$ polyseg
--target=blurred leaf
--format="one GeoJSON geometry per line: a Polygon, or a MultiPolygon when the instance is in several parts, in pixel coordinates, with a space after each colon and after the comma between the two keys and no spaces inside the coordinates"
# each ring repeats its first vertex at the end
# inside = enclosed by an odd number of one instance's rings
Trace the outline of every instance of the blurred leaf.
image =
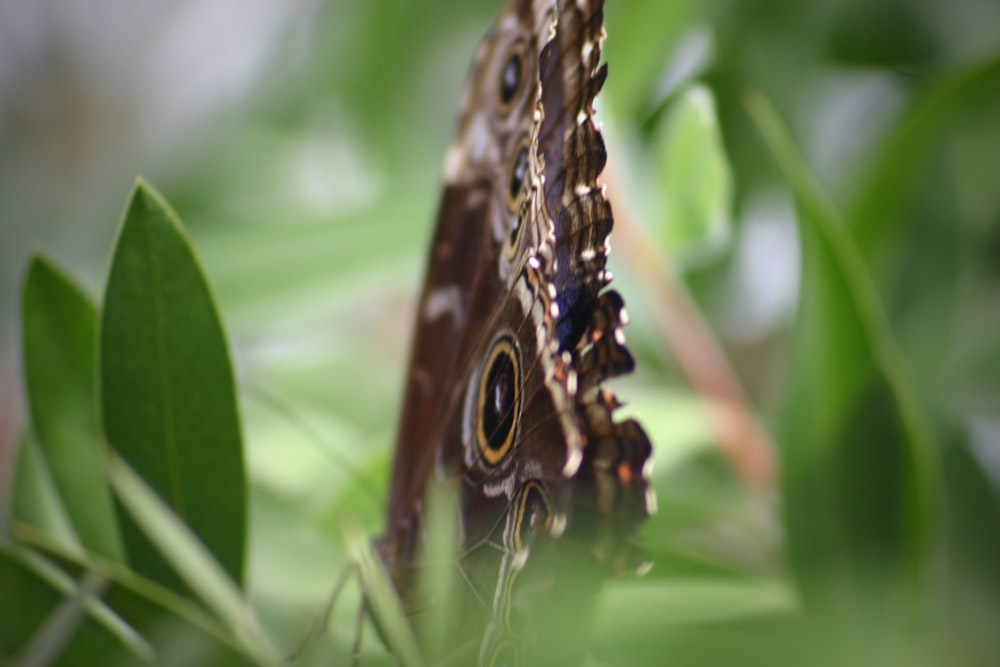
{"type": "Polygon", "coordinates": [[[851,232],[861,252],[869,264],[902,232],[902,210],[912,193],[917,176],[926,163],[925,157],[934,143],[940,139],[943,129],[962,109],[978,103],[985,94],[994,94],[1000,87],[1000,53],[995,53],[990,58],[947,75],[926,88],[911,106],[901,121],[896,124],[876,157],[848,216],[851,232]]]}
{"type": "Polygon", "coordinates": [[[781,428],[784,504],[789,557],[807,604],[844,603],[851,607],[877,600],[917,612],[922,608],[929,562],[929,540],[935,519],[928,460],[930,443],[873,288],[860,257],[844,227],[807,172],[784,125],[763,95],[751,94],[746,104],[791,188],[798,205],[803,268],[792,375],[781,428]]]}
{"type": "MultiPolygon", "coordinates": [[[[80,623],[81,619],[72,619],[67,616],[61,621],[56,616],[61,605],[70,604],[77,589],[76,583],[66,574],[41,557],[13,550],[6,545],[0,545],[0,653],[5,659],[14,656],[23,661],[16,664],[51,664],[57,659],[57,664],[66,666],[105,664],[109,655],[113,655],[122,639],[137,652],[133,656],[149,656],[141,641],[97,599],[89,599],[84,604],[101,619],[100,623],[80,623]],[[59,628],[61,647],[38,642],[46,622],[54,621],[70,623],[59,628]]],[[[48,639],[55,640],[55,636],[50,634],[48,639]]]]}
{"type": "MultiPolygon", "coordinates": [[[[108,603],[122,618],[145,633],[145,638],[154,643],[158,658],[168,662],[164,657],[164,649],[171,650],[175,641],[185,642],[196,641],[213,645],[215,650],[234,658],[241,649],[246,654],[244,643],[224,627],[216,617],[209,614],[201,603],[194,601],[137,574],[119,563],[97,557],[87,558],[29,527],[22,527],[18,532],[18,540],[40,552],[44,552],[69,568],[89,570],[116,584],[105,596],[108,603]],[[154,642],[152,634],[166,634],[154,642]]],[[[48,558],[25,557],[20,551],[18,556],[36,573],[58,590],[64,591],[72,590],[67,582],[73,582],[51,564],[48,558]]],[[[247,657],[240,657],[241,664],[246,663],[247,657]]],[[[109,628],[121,635],[121,629],[109,628]]]]}
{"type": "Polygon", "coordinates": [[[728,579],[687,577],[673,582],[660,580],[650,581],[643,579],[608,588],[597,624],[602,633],[612,635],[623,632],[654,631],[664,625],[730,618],[751,615],[796,611],[795,597],[787,582],[755,578],[732,578],[728,579]]]}
{"type": "Polygon", "coordinates": [[[652,666],[665,664],[686,665],[764,665],[801,664],[777,660],[793,644],[794,635],[786,622],[781,633],[768,632],[765,623],[776,617],[783,620],[796,611],[794,593],[786,582],[763,579],[734,579],[724,580],[688,577],[677,581],[634,582],[607,590],[595,627],[595,645],[604,649],[610,664],[652,666]],[[735,630],[726,633],[727,626],[735,630]]]}
{"type": "MultiPolygon", "coordinates": [[[[242,583],[246,537],[246,486],[241,437],[232,370],[226,340],[208,285],[175,215],[155,192],[140,181],[131,197],[114,254],[107,285],[101,329],[101,395],[105,429],[109,441],[205,543],[233,579],[242,583]]],[[[138,572],[179,591],[179,582],[135,526],[126,521],[122,529],[130,562],[138,572]]]]}
{"type": "Polygon", "coordinates": [[[411,627],[398,596],[381,560],[373,552],[370,543],[370,539],[356,523],[346,520],[342,525],[345,548],[354,564],[365,591],[365,600],[385,640],[394,655],[404,667],[415,667],[423,664],[423,660],[411,627]]]}
{"type": "Polygon", "coordinates": [[[455,627],[460,627],[460,605],[462,584],[454,575],[456,562],[461,562],[459,534],[455,526],[455,517],[460,516],[458,483],[449,482],[431,487],[426,503],[425,523],[421,530],[426,531],[427,539],[418,555],[419,562],[427,564],[416,579],[414,599],[434,601],[420,619],[420,645],[427,663],[436,664],[454,654],[455,627]]]}
{"type": "Polygon", "coordinates": [[[18,449],[12,484],[11,506],[12,532],[15,536],[22,525],[32,526],[75,551],[80,551],[81,545],[66,510],[60,498],[50,472],[38,445],[27,433],[21,440],[18,449]]]}
{"type": "Polygon", "coordinates": [[[659,136],[657,155],[660,187],[655,190],[662,194],[666,211],[661,240],[672,256],[680,257],[682,261],[696,261],[715,254],[729,241],[731,222],[732,180],[717,121],[713,96],[704,86],[691,86],[680,98],[672,108],[659,136]]]}
{"type": "Polygon", "coordinates": [[[947,491],[945,509],[945,537],[942,557],[945,573],[940,592],[943,598],[941,608],[949,635],[954,664],[987,666],[995,662],[999,647],[996,631],[1000,624],[1000,550],[1000,496],[971,450],[971,443],[956,440],[945,446],[941,463],[947,491]]]}
{"type": "Polygon", "coordinates": [[[643,525],[641,544],[654,564],[646,580],[682,580],[686,578],[714,576],[730,580],[735,576],[746,577],[753,574],[771,576],[780,570],[782,544],[779,525],[778,507],[773,498],[750,492],[742,478],[737,475],[718,449],[708,439],[701,452],[663,475],[656,457],[652,481],[656,492],[658,511],[643,525]]]}
{"type": "Polygon", "coordinates": [[[237,585],[219,563],[177,515],[173,513],[128,465],[118,455],[112,455],[109,464],[109,479],[121,502],[146,535],[208,608],[214,611],[243,642],[249,656],[262,665],[276,664],[279,660],[266,636],[261,632],[237,585]]]}
{"type": "Polygon", "coordinates": [[[612,73],[607,82],[609,103],[615,107],[617,117],[643,117],[653,112],[655,106],[659,104],[663,95],[668,92],[667,83],[678,83],[668,80],[668,73],[675,74],[676,69],[685,65],[684,61],[689,54],[681,53],[678,47],[683,33],[704,13],[705,3],[695,0],[680,0],[663,3],[609,3],[606,7],[609,38],[605,46],[612,73]]]}
{"type": "Polygon", "coordinates": [[[22,313],[24,373],[29,407],[35,434],[59,495],[83,548],[115,560],[122,560],[122,547],[109,493],[103,474],[101,460],[103,444],[97,418],[96,339],[97,310],[80,289],[44,257],[36,255],[29,265],[23,289],[22,313]]]}

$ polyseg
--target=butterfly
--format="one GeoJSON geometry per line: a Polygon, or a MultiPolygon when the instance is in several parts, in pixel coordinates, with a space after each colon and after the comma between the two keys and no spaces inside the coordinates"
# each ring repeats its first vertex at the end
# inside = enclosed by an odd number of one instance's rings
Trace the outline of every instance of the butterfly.
{"type": "Polygon", "coordinates": [[[608,74],[600,60],[604,30],[601,0],[508,0],[475,54],[462,98],[456,136],[445,157],[444,183],[415,330],[392,471],[386,531],[376,548],[417,630],[433,610],[448,603],[453,609],[442,658],[454,664],[525,664],[556,656],[562,661],[578,649],[599,586],[608,577],[626,572],[642,561],[634,536],[654,502],[647,484],[652,446],[638,422],[613,417],[620,404],[602,381],[630,372],[635,364],[621,334],[627,318],[621,296],[605,288],[611,279],[606,267],[613,216],[599,177],[606,163],[605,144],[595,120],[594,101],[608,74]],[[419,585],[429,538],[426,527],[428,498],[434,488],[454,489],[456,554],[449,566],[460,591],[450,599],[419,585]]]}

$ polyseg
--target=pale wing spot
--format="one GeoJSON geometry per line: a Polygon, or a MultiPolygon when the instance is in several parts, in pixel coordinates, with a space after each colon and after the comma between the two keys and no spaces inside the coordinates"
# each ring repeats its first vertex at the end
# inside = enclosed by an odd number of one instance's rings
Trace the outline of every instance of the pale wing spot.
{"type": "Polygon", "coordinates": [[[585,262],[588,262],[592,260],[596,257],[596,251],[592,248],[589,247],[582,250],[580,254],[580,259],[585,262]]]}
{"type": "Polygon", "coordinates": [[[563,535],[567,526],[567,518],[565,514],[561,513],[557,513],[552,517],[551,522],[550,533],[552,536],[557,538],[563,535]]]}
{"type": "Polygon", "coordinates": [[[528,285],[528,282],[523,276],[515,282],[514,287],[515,295],[520,303],[523,311],[529,313],[532,309],[532,305],[534,298],[532,291],[528,285]]]}
{"type": "Polygon", "coordinates": [[[465,170],[465,151],[457,144],[452,144],[449,148],[444,157],[444,180],[450,183],[455,183],[459,182],[459,178],[465,170]]]}
{"type": "Polygon", "coordinates": [[[653,516],[658,512],[657,500],[655,492],[651,487],[646,488],[645,500],[647,515],[653,516]]]}
{"type": "Polygon", "coordinates": [[[583,455],[581,448],[570,446],[566,461],[562,471],[562,476],[568,479],[573,477],[578,471],[583,459],[583,455]]]}
{"type": "Polygon", "coordinates": [[[464,171],[465,161],[465,151],[458,144],[453,144],[448,149],[446,153],[444,168],[444,173],[445,181],[451,183],[458,183],[461,175],[464,171]]]}
{"type": "Polygon", "coordinates": [[[450,315],[458,329],[465,325],[465,315],[461,300],[462,291],[459,286],[451,285],[439,288],[429,293],[425,305],[423,313],[423,321],[428,322],[436,320],[445,315],[450,315]]]}

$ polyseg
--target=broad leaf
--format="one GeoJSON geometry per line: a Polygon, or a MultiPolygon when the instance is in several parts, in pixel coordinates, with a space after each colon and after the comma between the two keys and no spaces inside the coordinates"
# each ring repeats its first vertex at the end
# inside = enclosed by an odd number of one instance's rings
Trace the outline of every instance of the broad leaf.
{"type": "Polygon", "coordinates": [[[747,100],[750,111],[790,185],[797,202],[802,255],[802,280],[791,380],[781,430],[785,524],[791,564],[807,604],[832,609],[856,609],[876,600],[897,610],[914,608],[926,591],[933,502],[928,471],[929,437],[921,420],[897,350],[866,269],[843,224],[810,177],[775,111],[763,97],[754,94],[747,100]]]}
{"type": "MultiPolygon", "coordinates": [[[[132,195],[117,242],[106,289],[100,336],[101,401],[107,440],[190,527],[236,582],[243,582],[246,534],[246,485],[242,443],[232,367],[227,344],[215,303],[197,260],[175,215],[154,191],[140,181],[132,195]]],[[[181,583],[135,525],[127,521],[122,526],[130,563],[141,574],[181,591],[181,583]]]]}
{"type": "Polygon", "coordinates": [[[122,549],[110,495],[102,471],[102,441],[97,413],[96,344],[97,310],[80,289],[44,257],[34,256],[28,269],[23,289],[22,316],[24,371],[29,409],[41,456],[51,473],[55,486],[82,546],[95,553],[117,560],[122,559],[122,549]]]}

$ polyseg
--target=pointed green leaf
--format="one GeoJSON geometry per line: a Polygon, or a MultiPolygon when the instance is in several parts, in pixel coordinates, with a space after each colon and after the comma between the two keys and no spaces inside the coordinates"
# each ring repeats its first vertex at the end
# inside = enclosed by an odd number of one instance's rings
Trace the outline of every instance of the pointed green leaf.
{"type": "Polygon", "coordinates": [[[174,512],[170,510],[119,456],[112,454],[109,461],[109,475],[112,485],[127,511],[174,569],[197,595],[231,630],[233,635],[239,639],[246,654],[262,665],[277,664],[280,660],[269,640],[260,629],[240,590],[220,564],[174,512]]]}
{"type": "Polygon", "coordinates": [[[664,218],[661,239],[672,255],[695,261],[720,250],[730,237],[732,194],[732,179],[717,121],[714,100],[710,91],[702,86],[693,86],[684,93],[671,110],[659,137],[658,174],[664,199],[664,218]]]}
{"type": "MultiPolygon", "coordinates": [[[[202,540],[234,580],[242,583],[246,534],[246,485],[242,445],[233,374],[227,343],[212,295],[197,260],[175,214],[153,190],[140,181],[132,195],[114,253],[105,296],[100,336],[101,399],[106,437],[110,442],[202,540]]],[[[130,563],[138,572],[179,591],[182,584],[135,525],[126,520],[122,528],[130,563]]]]}
{"type": "Polygon", "coordinates": [[[18,530],[21,525],[31,526],[72,550],[76,553],[80,553],[81,546],[66,509],[60,498],[50,472],[36,442],[28,435],[24,435],[19,445],[12,483],[13,489],[11,496],[11,532],[16,536],[18,530]]]}
{"type": "Polygon", "coordinates": [[[102,441],[98,421],[96,391],[96,309],[79,288],[44,257],[35,256],[29,265],[23,289],[22,314],[24,370],[29,408],[41,455],[51,473],[56,489],[82,545],[89,550],[112,559],[122,559],[122,548],[110,496],[103,474],[101,459],[102,441]]]}
{"type": "Polygon", "coordinates": [[[802,279],[792,374],[781,432],[785,521],[790,560],[807,603],[842,601],[855,607],[875,600],[910,608],[922,597],[929,560],[929,540],[934,514],[929,472],[930,439],[921,419],[899,355],[864,264],[846,229],[803,165],[788,132],[769,103],[761,95],[752,95],[747,102],[751,113],[788,182],[797,201],[802,254],[802,279]]]}

